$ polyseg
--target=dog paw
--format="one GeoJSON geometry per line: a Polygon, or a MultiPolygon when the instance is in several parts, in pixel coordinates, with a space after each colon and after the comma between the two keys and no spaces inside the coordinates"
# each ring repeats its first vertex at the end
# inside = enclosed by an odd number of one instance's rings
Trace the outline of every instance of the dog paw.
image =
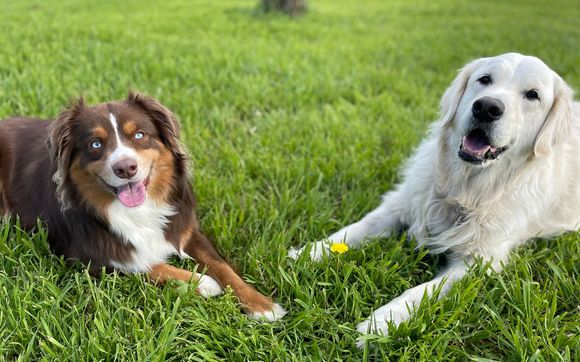
{"type": "Polygon", "coordinates": [[[310,259],[314,261],[318,261],[330,253],[330,243],[326,241],[318,241],[311,244],[298,249],[294,248],[290,249],[288,253],[289,257],[295,260],[308,248],[310,248],[310,259]]]}
{"type": "Polygon", "coordinates": [[[272,322],[276,321],[280,319],[287,314],[287,311],[277,303],[273,303],[271,310],[249,312],[248,315],[249,318],[255,320],[259,320],[272,322]]]}
{"type": "MultiPolygon", "coordinates": [[[[356,330],[363,335],[372,334],[376,334],[386,336],[389,334],[389,324],[396,326],[409,319],[410,315],[406,305],[396,302],[391,302],[374,311],[369,318],[357,325],[356,330]]],[[[357,348],[363,348],[365,344],[365,340],[360,337],[357,340],[357,348]]]]}
{"type": "Polygon", "coordinates": [[[217,296],[223,293],[223,289],[221,287],[218,282],[209,276],[197,273],[198,280],[197,285],[197,292],[204,297],[210,297],[217,296]]]}

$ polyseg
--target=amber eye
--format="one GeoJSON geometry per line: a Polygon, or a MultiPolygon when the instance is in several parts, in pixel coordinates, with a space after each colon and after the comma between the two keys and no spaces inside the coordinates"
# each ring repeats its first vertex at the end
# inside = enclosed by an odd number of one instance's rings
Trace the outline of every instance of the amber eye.
{"type": "Polygon", "coordinates": [[[525,98],[529,100],[539,100],[539,95],[537,91],[538,90],[531,89],[533,90],[529,90],[524,93],[525,98]]]}
{"type": "Polygon", "coordinates": [[[96,139],[97,140],[92,140],[89,145],[91,149],[98,150],[102,148],[102,142],[100,140],[96,139]]]}
{"type": "Polygon", "coordinates": [[[485,75],[483,76],[477,80],[480,84],[484,85],[488,85],[492,83],[492,79],[490,75],[485,75]]]}
{"type": "Polygon", "coordinates": [[[139,131],[134,134],[134,139],[139,140],[143,139],[144,137],[144,133],[140,131],[139,131]]]}

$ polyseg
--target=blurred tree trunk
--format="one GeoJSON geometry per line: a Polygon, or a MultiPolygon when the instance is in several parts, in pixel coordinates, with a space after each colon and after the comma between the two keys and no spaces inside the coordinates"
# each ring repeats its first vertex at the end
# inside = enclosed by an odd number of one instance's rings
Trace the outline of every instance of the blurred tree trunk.
{"type": "Polygon", "coordinates": [[[288,14],[293,15],[297,15],[303,13],[306,9],[306,0],[262,0],[262,6],[265,12],[276,11],[282,11],[288,14]]]}

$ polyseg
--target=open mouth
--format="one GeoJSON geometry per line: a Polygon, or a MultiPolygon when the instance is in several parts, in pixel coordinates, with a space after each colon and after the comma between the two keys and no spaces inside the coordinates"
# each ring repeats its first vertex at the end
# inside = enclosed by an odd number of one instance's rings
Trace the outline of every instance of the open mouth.
{"type": "Polygon", "coordinates": [[[475,129],[468,133],[463,139],[458,152],[458,156],[465,161],[473,164],[480,165],[489,160],[494,160],[508,148],[507,146],[498,148],[491,145],[487,136],[482,129],[475,129]]]}
{"type": "Polygon", "coordinates": [[[150,175],[143,180],[133,182],[129,182],[123,185],[115,187],[105,183],[111,191],[115,194],[118,199],[124,206],[132,208],[140,205],[144,203],[146,199],[147,195],[147,189],[150,179],[150,175]]]}

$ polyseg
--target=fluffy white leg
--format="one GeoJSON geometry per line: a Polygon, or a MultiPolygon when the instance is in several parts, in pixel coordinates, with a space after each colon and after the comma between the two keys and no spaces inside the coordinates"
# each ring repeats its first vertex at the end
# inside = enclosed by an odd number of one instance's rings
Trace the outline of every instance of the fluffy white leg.
{"type": "MultiPolygon", "coordinates": [[[[439,286],[441,288],[437,298],[441,298],[449,292],[454,282],[462,278],[466,273],[469,267],[466,260],[457,260],[452,262],[449,268],[442,272],[436,277],[430,281],[407,290],[387,304],[375,310],[367,320],[358,324],[356,329],[363,334],[378,334],[387,335],[389,322],[396,326],[409,319],[412,314],[420,304],[424,296],[431,297],[439,286]]],[[[364,346],[364,340],[359,337],[357,345],[360,349],[364,346]]]]}
{"type": "MultiPolygon", "coordinates": [[[[329,254],[330,246],[337,243],[344,243],[353,248],[361,246],[367,238],[388,236],[392,231],[400,228],[401,224],[402,203],[399,203],[398,196],[399,192],[393,192],[386,195],[382,204],[377,208],[366,215],[359,221],[343,228],[326,239],[312,243],[310,250],[310,256],[311,260],[319,260],[326,255],[329,254]]],[[[288,256],[295,260],[306,250],[307,246],[297,249],[293,248],[289,250],[288,256]]]]}

